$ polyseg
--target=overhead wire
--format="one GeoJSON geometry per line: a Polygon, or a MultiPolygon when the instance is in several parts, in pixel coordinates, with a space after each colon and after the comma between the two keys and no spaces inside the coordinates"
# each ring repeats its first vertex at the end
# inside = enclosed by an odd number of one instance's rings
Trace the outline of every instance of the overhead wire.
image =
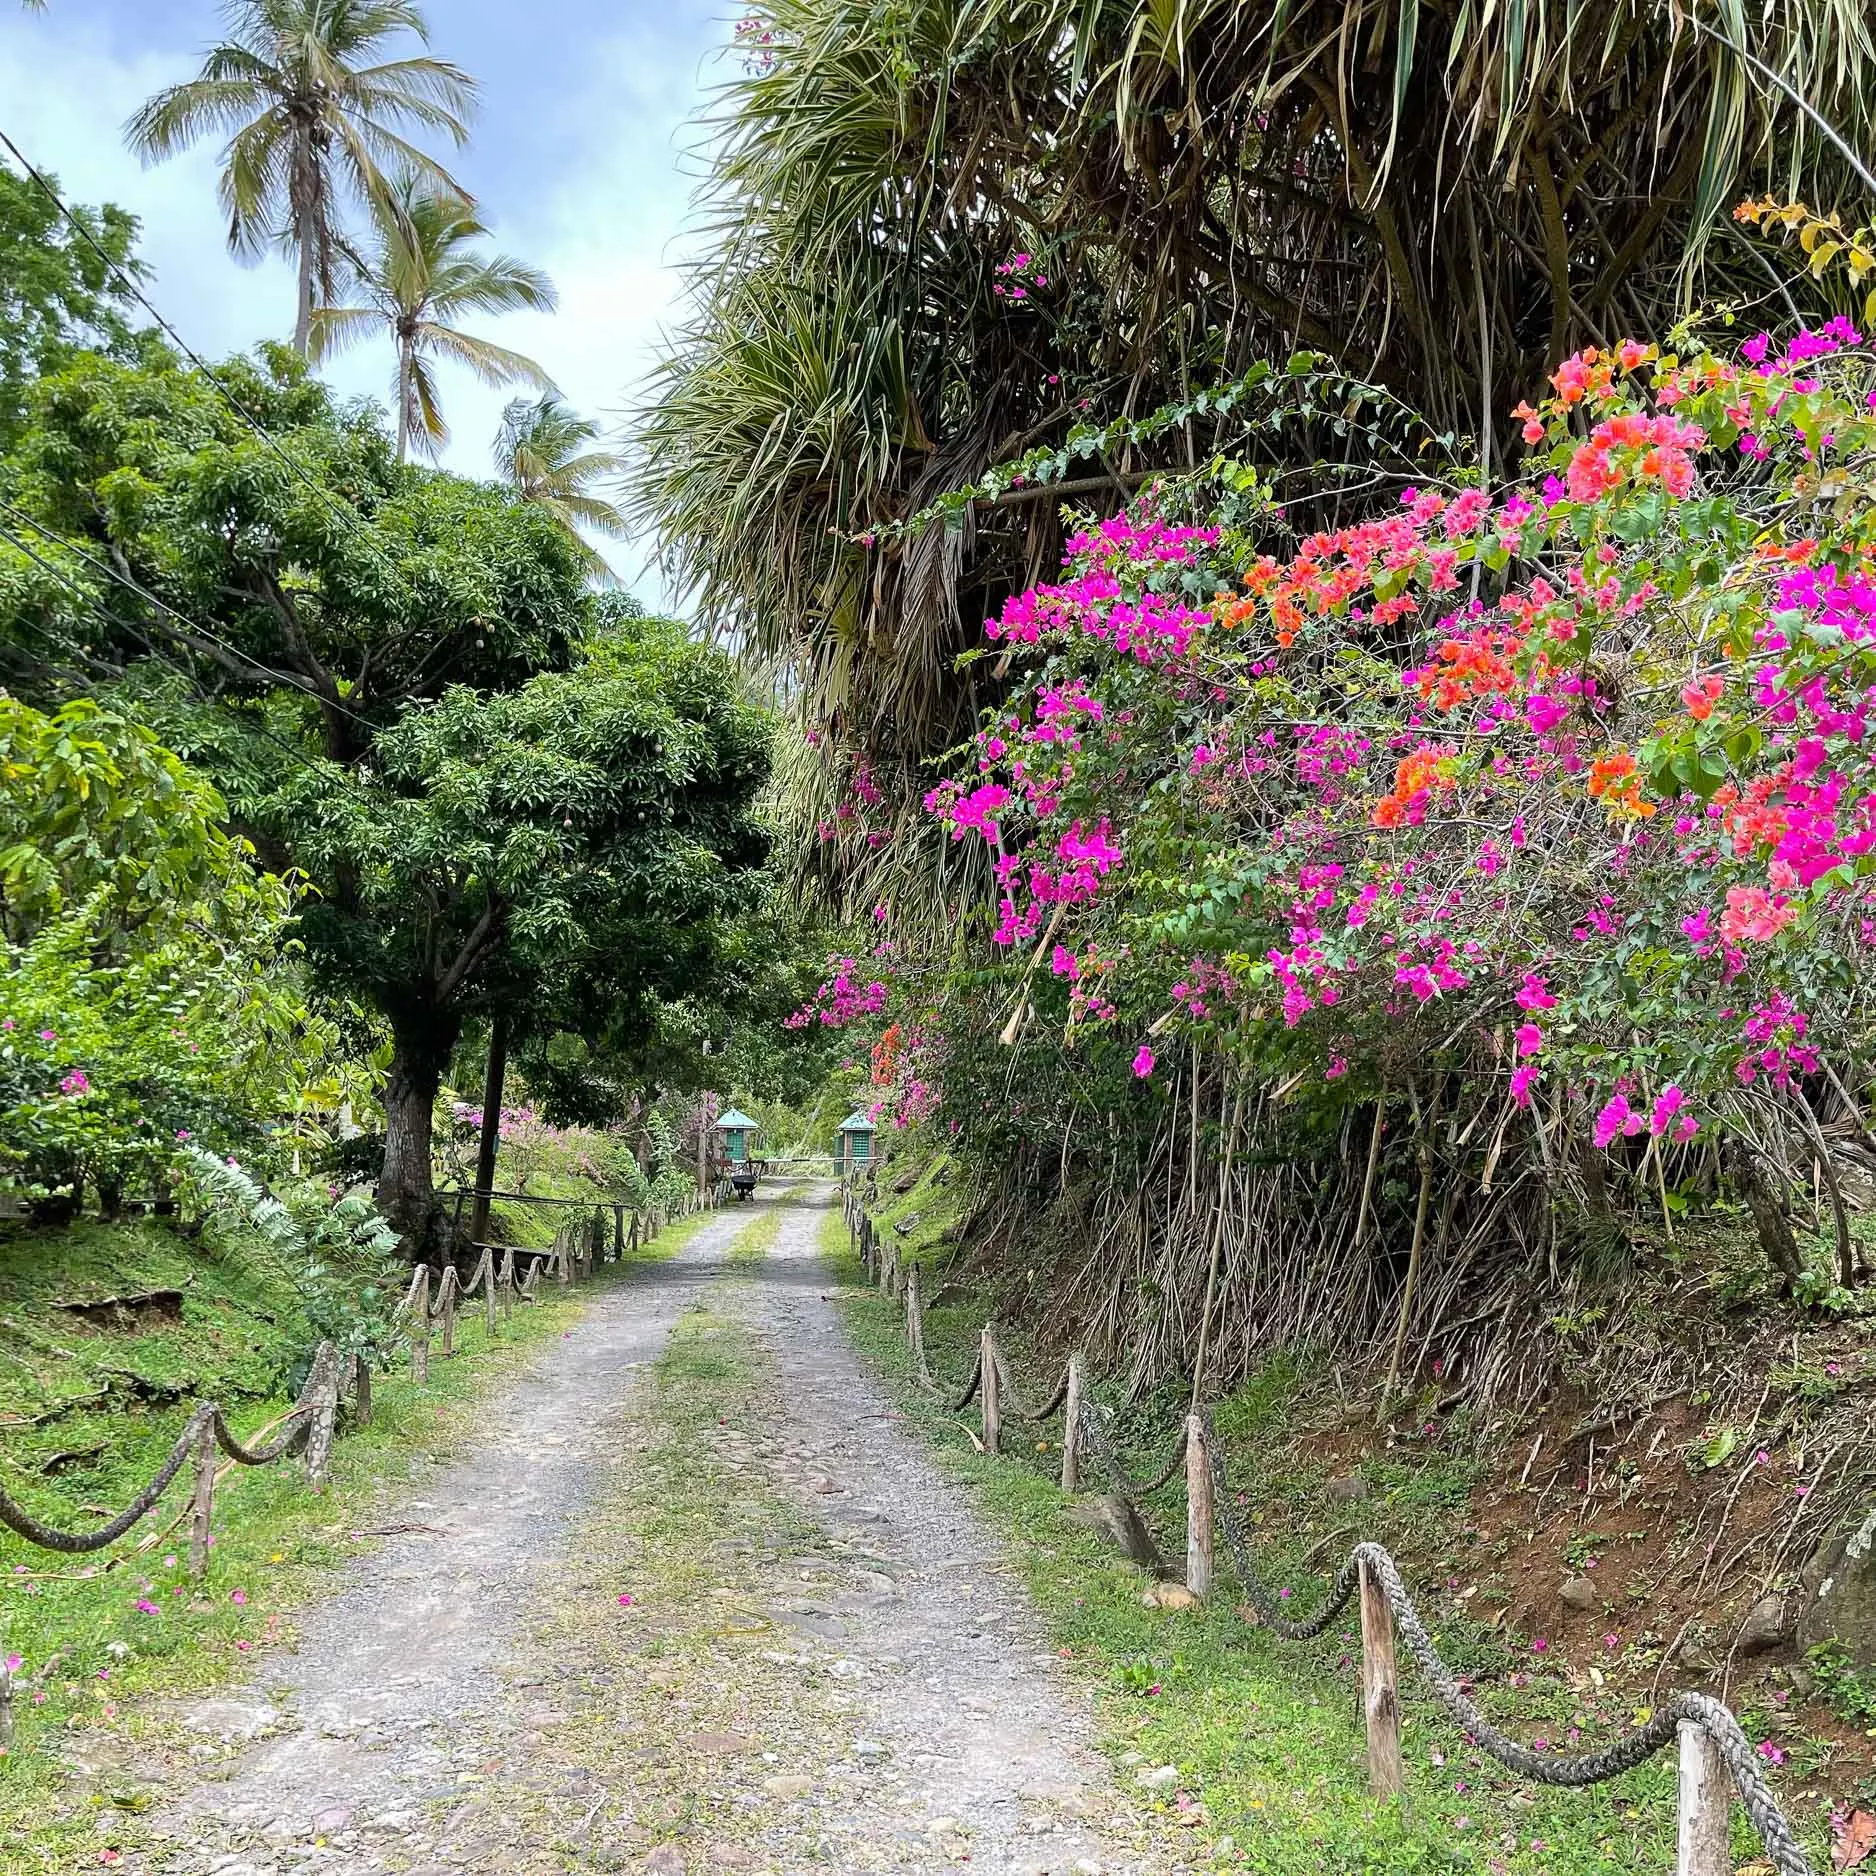
{"type": "MultiPolygon", "coordinates": [[[[215,647],[227,655],[251,667],[259,675],[303,692],[323,709],[330,709],[373,731],[379,726],[299,677],[256,658],[179,609],[63,533],[44,524],[10,501],[0,496],[0,508],[49,541],[58,544],[103,575],[115,581],[149,605],[174,618],[188,635],[215,647]]],[[[49,564],[34,553],[31,557],[50,570],[49,564]]]]}
{"type": "Polygon", "coordinates": [[[79,236],[185,356],[207,378],[231,409],[316,497],[382,556],[387,550],[370,523],[352,507],[341,502],[296,461],[157,308],[144,291],[136,275],[105,248],[82,218],[65,202],[49,178],[25,154],[7,132],[0,127],[0,142],[79,236]]]}
{"type": "MultiPolygon", "coordinates": [[[[4,539],[72,592],[101,621],[127,631],[144,645],[151,656],[183,678],[201,701],[212,706],[216,703],[190,669],[165,655],[137,625],[110,611],[80,583],[7,528],[0,524],[0,539],[4,539]]],[[[246,726],[312,773],[320,773],[318,764],[261,724],[251,724],[246,726]]],[[[101,676],[121,676],[119,670],[89,655],[82,646],[75,654],[101,676]]],[[[48,629],[32,621],[33,629],[50,644],[56,642],[48,629]]],[[[57,663],[48,667],[75,676],[83,675],[57,663]]],[[[74,655],[69,645],[58,649],[68,655],[74,655]]]]}

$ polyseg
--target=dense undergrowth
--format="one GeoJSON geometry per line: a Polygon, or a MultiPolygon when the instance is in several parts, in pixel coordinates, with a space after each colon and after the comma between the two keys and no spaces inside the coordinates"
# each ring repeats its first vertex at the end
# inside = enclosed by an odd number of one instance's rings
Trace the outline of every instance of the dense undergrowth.
{"type": "MultiPolygon", "coordinates": [[[[1856,1327],[1796,1319],[1757,1293],[1755,1246],[1724,1236],[1681,1245],[1675,1305],[1640,1287],[1619,1315],[1558,1326],[1580,1357],[1530,1412],[1479,1420],[1445,1402],[1436,1377],[1394,1412],[1378,1417],[1369,1377],[1309,1348],[1272,1355],[1216,1405],[1233,1481],[1265,1574],[1308,1608],[1354,1541],[1373,1538],[1392,1548],[1447,1657],[1510,1730],[1565,1752],[1612,1740],[1676,1687],[1709,1687],[1733,1703],[1813,1842],[1876,1791],[1860,1678],[1836,1685],[1843,1657],[1790,1645],[1750,1658],[1731,1649],[1745,1611],[1765,1588],[1794,1585],[1816,1534],[1811,1498],[1835,1499],[1861,1471],[1875,1373],[1856,1327]],[[1610,1415],[1588,1352],[1621,1341],[1638,1388],[1610,1415]],[[1647,1372],[1675,1374],[1680,1384],[1646,1392],[1647,1372]]],[[[1351,1619],[1318,1645],[1283,1645],[1249,1624],[1228,1571],[1211,1608],[1193,1615],[1143,1608],[1144,1581],[1069,1520],[1055,1483],[1060,1422],[1032,1428],[1005,1411],[1005,1461],[983,1460],[939,1399],[911,1385],[898,1304],[850,1288],[848,1319],[869,1355],[903,1386],[908,1409],[1014,1534],[1027,1575],[1060,1637],[1097,1675],[1114,1750],[1180,1769],[1172,1803],[1198,1802],[1258,1869],[1623,1871],[1673,1862],[1672,1768],[1659,1764],[1587,1795],[1522,1788],[1445,1727],[1407,1673],[1409,1808],[1404,1821],[1367,1803],[1358,1698],[1359,1642],[1351,1619]]],[[[996,1313],[1027,1403],[1052,1389],[1063,1348],[1030,1338],[1052,1278],[1041,1249],[1026,1270],[973,1264],[957,1241],[978,1199],[955,1161],[909,1153],[881,1170],[873,1213],[882,1233],[924,1270],[926,1342],[943,1397],[968,1375],[982,1321],[996,1313]]],[[[1137,1476],[1158,1472],[1186,1408],[1187,1378],[1129,1396],[1124,1375],[1103,1381],[1123,1459],[1137,1476]]],[[[1147,1507],[1169,1559],[1183,1558],[1183,1474],[1147,1507]]],[[[847,1238],[834,1220],[828,1244],[844,1260],[847,1238]]]]}

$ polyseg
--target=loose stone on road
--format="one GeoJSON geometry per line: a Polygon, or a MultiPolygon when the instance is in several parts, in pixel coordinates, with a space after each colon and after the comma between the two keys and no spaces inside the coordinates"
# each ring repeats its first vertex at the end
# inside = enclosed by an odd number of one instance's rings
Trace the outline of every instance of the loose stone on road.
{"type": "Polygon", "coordinates": [[[579,1325],[489,1403],[475,1456],[429,1477],[399,1509],[425,1526],[348,1565],[343,1590],[300,1619],[297,1651],[266,1660],[257,1687],[178,1705],[169,1762],[149,1771],[172,1795],[123,1867],[158,1876],[453,1876],[459,1872],[933,1871],[957,1867],[1026,1876],[1177,1871],[1182,1865],[1092,1752],[1089,1702],[1046,1651],[1039,1621],[962,1495],[918,1446],[846,1342],[816,1241],[831,1192],[802,1203],[768,1200],[715,1217],[668,1263],[643,1265],[595,1293],[579,1325]],[[735,1254],[744,1231],[773,1234],[764,1257],[735,1254]]]}

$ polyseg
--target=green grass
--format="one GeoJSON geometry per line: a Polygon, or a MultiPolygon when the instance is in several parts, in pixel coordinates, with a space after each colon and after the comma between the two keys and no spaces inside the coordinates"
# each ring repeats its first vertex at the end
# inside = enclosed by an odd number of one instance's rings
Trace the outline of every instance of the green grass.
{"type": "MultiPolygon", "coordinates": [[[[458,1356],[443,1361],[433,1344],[428,1388],[417,1389],[404,1370],[376,1378],[373,1425],[345,1431],[334,1449],[331,1483],[314,1493],[296,1461],[229,1473],[216,1494],[214,1551],[202,1581],[188,1581],[186,1528],[158,1536],[187,1506],[187,1468],[154,1515],[102,1556],[66,1557],[4,1537],[0,1544],[0,1654],[21,1656],[13,1752],[0,1760],[0,1868],[50,1868],[71,1824],[55,1801],[63,1780],[57,1752],[77,1735],[133,1737],[147,1723],[138,1696],[205,1688],[249,1672],[290,1629],[291,1612],[331,1589],[335,1570],[375,1542],[373,1527],[395,1519],[396,1480],[473,1445],[481,1403],[547,1339],[576,1319],[591,1289],[567,1293],[547,1284],[538,1305],[519,1307],[490,1347],[478,1302],[458,1317],[458,1356]]],[[[278,1389],[290,1347],[287,1299],[237,1266],[225,1267],[152,1227],[136,1227],[129,1243],[111,1243],[82,1228],[61,1237],[60,1283],[3,1263],[5,1311],[15,1322],[43,1320],[51,1295],[87,1294],[82,1282],[119,1294],[160,1278],[186,1284],[183,1322],[162,1334],[96,1335],[95,1366],[136,1360],[150,1371],[193,1375],[195,1398],[221,1398],[240,1432],[258,1427],[291,1404],[278,1389]]],[[[83,1505],[115,1510],[144,1482],[188,1415],[187,1401],[139,1412],[59,1420],[62,1429],[84,1424],[108,1441],[108,1453],[73,1486],[70,1474],[45,1480],[29,1462],[43,1444],[42,1429],[6,1429],[8,1488],[37,1514],[64,1525],[84,1524],[83,1505]]],[[[672,1257],[710,1218],[697,1213],[666,1228],[641,1257],[672,1257]]]]}
{"type": "MultiPolygon", "coordinates": [[[[1200,1804],[1218,1868],[1290,1876],[1404,1876],[1408,1872],[1490,1872],[1492,1876],[1618,1876],[1674,1866],[1675,1780],[1672,1752],[1626,1778],[1579,1793],[1522,1786],[1466,1745],[1403,1662],[1407,1802],[1378,1804],[1368,1796],[1359,1694],[1359,1639],[1352,1613],[1318,1643],[1286,1644],[1243,1620],[1227,1563],[1211,1603],[1196,1611],[1166,1612],[1142,1606],[1143,1579],[1075,1523],[1053,1478],[1055,1427],[1039,1441],[1023,1422],[1006,1420],[1006,1442],[1037,1448],[994,1460],[976,1452],[955,1417],[912,1383],[898,1306],[863,1285],[837,1213],[823,1224],[823,1249],[843,1268],[845,1318],[858,1347],[898,1387],[904,1408],[1006,1539],[1058,1646],[1095,1690],[1102,1739],[1127,1783],[1140,1765],[1177,1767],[1181,1778],[1165,1807],[1200,1804]]],[[[1581,1665],[1534,1653],[1512,1668],[1502,1651],[1479,1666],[1508,1670],[1479,1697],[1506,1730],[1569,1750],[1608,1740],[1634,1723],[1581,1665]]],[[[967,1375],[984,1308],[968,1299],[927,1315],[926,1334],[933,1368],[947,1389],[967,1375]]],[[[1374,1478],[1381,1493],[1408,1490],[1404,1516],[1443,1517],[1466,1481],[1420,1467],[1410,1479],[1374,1478]]],[[[1266,1575],[1295,1587],[1298,1608],[1312,1607],[1322,1580],[1300,1570],[1296,1549],[1268,1530],[1258,1535],[1266,1575]]],[[[1276,1375],[1219,1416],[1225,1429],[1242,1434],[1278,1423],[1284,1379],[1276,1375]]],[[[1442,1646],[1462,1658],[1479,1643],[1475,1625],[1441,1624],[1438,1603],[1418,1585],[1442,1646]]],[[[1162,1547],[1182,1556],[1184,1505],[1177,1485],[1159,1500],[1162,1547]]],[[[1733,1822],[1739,1861],[1759,1852],[1738,1809],[1733,1822]]],[[[1054,1377],[1033,1371],[1023,1394],[1039,1402],[1054,1377]]],[[[1822,1867],[1821,1819],[1806,1819],[1822,1867]]],[[[1351,1524],[1373,1512],[1366,1504],[1350,1511],[1351,1524]]],[[[1140,1455],[1151,1446],[1138,1422],[1140,1455]]]]}

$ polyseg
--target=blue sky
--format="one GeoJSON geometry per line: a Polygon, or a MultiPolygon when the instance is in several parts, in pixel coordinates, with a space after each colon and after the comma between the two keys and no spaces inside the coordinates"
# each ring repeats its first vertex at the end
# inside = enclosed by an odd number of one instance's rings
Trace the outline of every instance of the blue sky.
{"type": "MultiPolygon", "coordinates": [[[[480,79],[483,97],[469,146],[448,157],[455,175],[476,194],[497,246],[547,269],[561,291],[557,315],[517,314],[473,328],[538,358],[576,408],[614,423],[628,407],[676,310],[699,131],[693,120],[723,71],[720,56],[735,16],[718,0],[428,0],[431,47],[480,79]]],[[[285,261],[242,267],[229,256],[215,194],[218,148],[208,143],[149,170],[123,148],[121,124],[150,93],[193,74],[220,24],[218,0],[54,0],[37,15],[0,0],[0,123],[36,164],[56,171],[68,199],[116,202],[141,217],[151,299],[196,349],[212,357],[291,330],[293,281],[285,261]]],[[[445,367],[444,409],[454,432],[445,463],[468,474],[489,474],[488,445],[508,392],[484,388],[465,372],[445,367]]],[[[364,347],[331,363],[326,374],[339,390],[385,396],[392,362],[388,345],[364,347]]],[[[609,557],[647,601],[661,597],[638,545],[605,544],[609,557]]]]}

